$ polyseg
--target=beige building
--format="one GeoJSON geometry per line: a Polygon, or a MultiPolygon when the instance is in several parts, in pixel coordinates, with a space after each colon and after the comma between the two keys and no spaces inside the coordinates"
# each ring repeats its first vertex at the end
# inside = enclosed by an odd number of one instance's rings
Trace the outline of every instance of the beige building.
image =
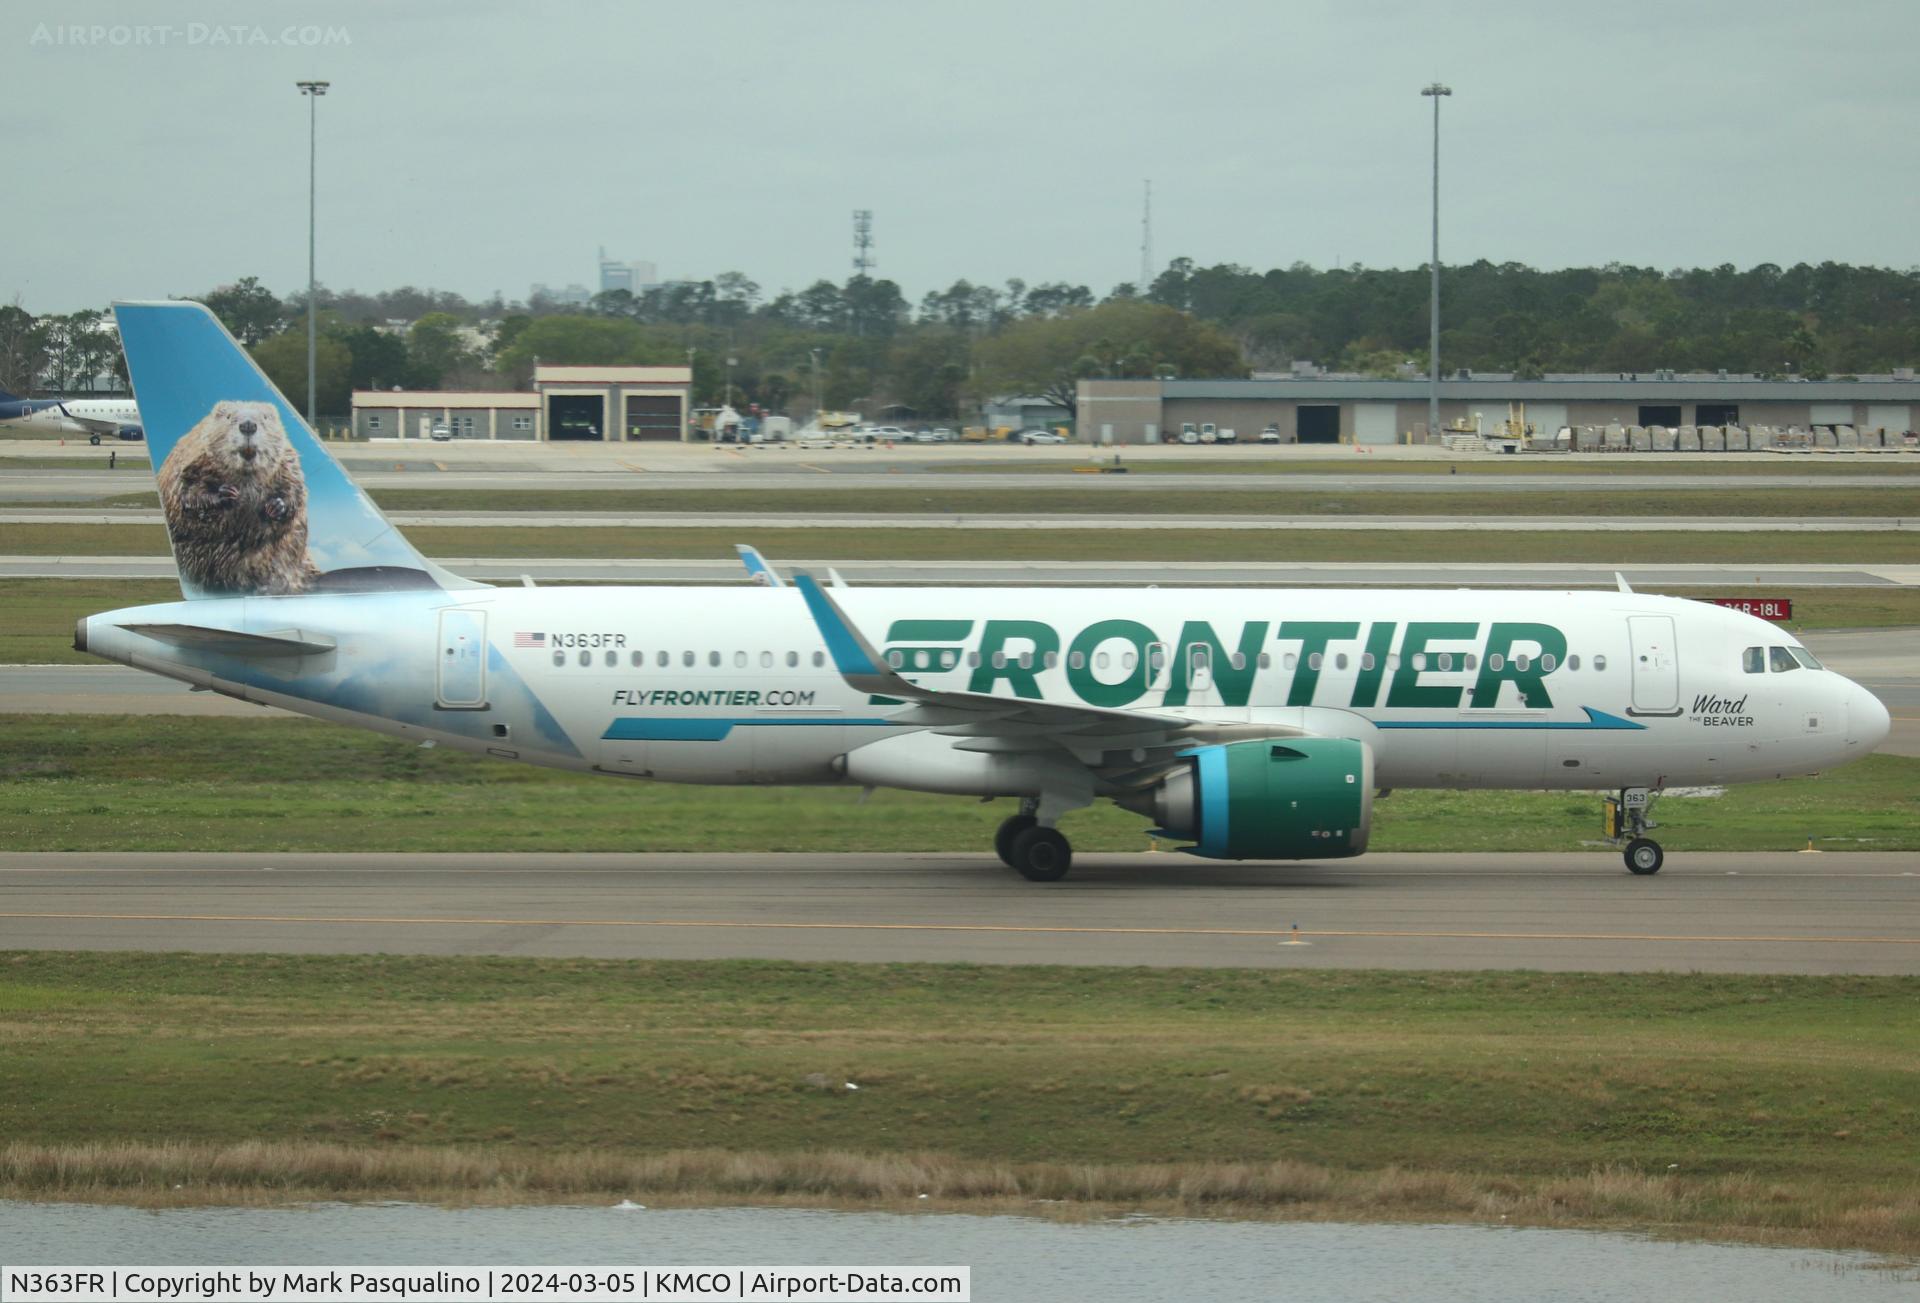
{"type": "Polygon", "coordinates": [[[462,439],[549,441],[687,441],[692,371],[686,366],[627,367],[537,366],[531,392],[427,391],[355,391],[352,397],[352,424],[356,438],[432,439],[436,433],[462,439]]]}
{"type": "MultiPolygon", "coordinates": [[[[1768,381],[1654,373],[1646,378],[1627,376],[1518,381],[1506,378],[1442,380],[1439,412],[1443,428],[1461,422],[1489,433],[1507,417],[1510,403],[1524,403],[1526,422],[1545,434],[1567,426],[1711,426],[1842,427],[1905,434],[1920,411],[1920,382],[1907,375],[1824,381],[1768,381]]],[[[1185,424],[1232,428],[1241,442],[1256,440],[1270,426],[1284,443],[1384,444],[1427,440],[1428,387],[1425,381],[1301,378],[1252,380],[1082,380],[1078,388],[1077,430],[1084,442],[1130,444],[1177,441],[1185,424]]]]}

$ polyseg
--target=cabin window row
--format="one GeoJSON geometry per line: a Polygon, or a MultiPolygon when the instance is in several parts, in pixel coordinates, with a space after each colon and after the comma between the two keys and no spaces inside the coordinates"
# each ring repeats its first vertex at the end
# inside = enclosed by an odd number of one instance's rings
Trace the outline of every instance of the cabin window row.
{"type": "MultiPolygon", "coordinates": [[[[675,653],[663,650],[650,653],[640,650],[626,652],[626,663],[633,668],[645,668],[651,663],[655,668],[671,668],[675,663],[675,653]]],[[[622,662],[622,654],[614,650],[599,652],[582,650],[570,655],[577,666],[590,667],[598,662],[607,668],[618,668],[622,662]]],[[[702,658],[700,653],[686,649],[678,654],[678,662],[682,668],[699,668],[702,658]]],[[[759,668],[772,669],[783,660],[771,651],[763,650],[757,654],[759,668]]],[[[754,659],[747,651],[734,651],[731,657],[732,667],[740,669],[749,668],[754,659]]],[[[704,659],[707,668],[723,668],[726,658],[721,651],[706,652],[704,659]]],[[[791,669],[801,667],[803,656],[798,651],[786,651],[783,659],[784,667],[791,669]]],[[[567,651],[557,649],[551,654],[554,666],[567,666],[570,656],[567,651]]],[[[825,652],[816,650],[811,653],[808,662],[814,669],[826,665],[825,652]]]]}

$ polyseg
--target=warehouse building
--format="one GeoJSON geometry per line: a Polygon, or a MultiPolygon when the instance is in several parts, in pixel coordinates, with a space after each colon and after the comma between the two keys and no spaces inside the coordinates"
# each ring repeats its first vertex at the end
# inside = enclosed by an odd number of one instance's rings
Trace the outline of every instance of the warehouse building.
{"type": "Polygon", "coordinates": [[[438,433],[458,439],[549,441],[688,441],[691,369],[684,366],[593,367],[585,366],[536,366],[531,392],[437,391],[355,391],[352,396],[352,423],[355,437],[363,439],[431,439],[438,433]]]}
{"type": "MultiPolygon", "coordinates": [[[[1897,436],[1913,429],[1920,402],[1920,384],[1910,372],[1845,380],[1779,381],[1655,372],[1632,376],[1581,376],[1522,381],[1506,377],[1454,378],[1439,385],[1442,430],[1462,425],[1489,433],[1508,416],[1510,404],[1525,404],[1525,422],[1545,435],[1566,427],[1625,427],[1754,426],[1883,430],[1897,436]]],[[[1428,384],[1423,380],[1384,380],[1308,376],[1242,380],[1082,380],[1078,387],[1077,429],[1083,441],[1131,444],[1177,441],[1186,423],[1234,430],[1240,442],[1254,440],[1271,427],[1283,443],[1380,444],[1428,441],[1428,384]]]]}

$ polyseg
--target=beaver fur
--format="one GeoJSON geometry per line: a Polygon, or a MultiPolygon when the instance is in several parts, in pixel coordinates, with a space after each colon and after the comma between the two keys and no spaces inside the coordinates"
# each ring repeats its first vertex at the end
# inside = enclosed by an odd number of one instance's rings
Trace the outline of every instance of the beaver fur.
{"type": "Polygon", "coordinates": [[[307,495],[299,457],[285,433],[277,408],[270,402],[222,401],[174,446],[158,473],[160,496],[178,566],[186,584],[213,595],[289,594],[305,591],[319,573],[308,553],[307,495]]]}

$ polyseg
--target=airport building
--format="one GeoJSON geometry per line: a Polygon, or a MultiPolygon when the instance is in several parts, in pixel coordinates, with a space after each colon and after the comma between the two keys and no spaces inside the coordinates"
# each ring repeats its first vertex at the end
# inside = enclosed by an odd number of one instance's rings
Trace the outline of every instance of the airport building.
{"type": "Polygon", "coordinates": [[[463,439],[541,441],[687,441],[692,371],[686,366],[593,367],[581,366],[536,366],[531,392],[443,391],[355,391],[352,396],[352,424],[355,437],[365,439],[430,439],[438,435],[463,439]]]}
{"type": "MultiPolygon", "coordinates": [[[[1521,381],[1505,375],[1446,378],[1440,384],[1441,431],[1462,427],[1490,434],[1509,414],[1509,404],[1524,404],[1525,422],[1545,436],[1564,428],[1766,426],[1807,431],[1849,427],[1862,433],[1883,430],[1895,438],[1913,429],[1920,402],[1920,382],[1910,373],[1842,380],[1793,381],[1655,372],[1616,376],[1584,375],[1521,381]]],[[[1082,380],[1078,387],[1077,431],[1085,441],[1133,444],[1177,441],[1186,423],[1233,430],[1240,441],[1257,440],[1271,426],[1283,443],[1386,444],[1428,441],[1428,382],[1307,376],[1238,380],[1082,380]]]]}

